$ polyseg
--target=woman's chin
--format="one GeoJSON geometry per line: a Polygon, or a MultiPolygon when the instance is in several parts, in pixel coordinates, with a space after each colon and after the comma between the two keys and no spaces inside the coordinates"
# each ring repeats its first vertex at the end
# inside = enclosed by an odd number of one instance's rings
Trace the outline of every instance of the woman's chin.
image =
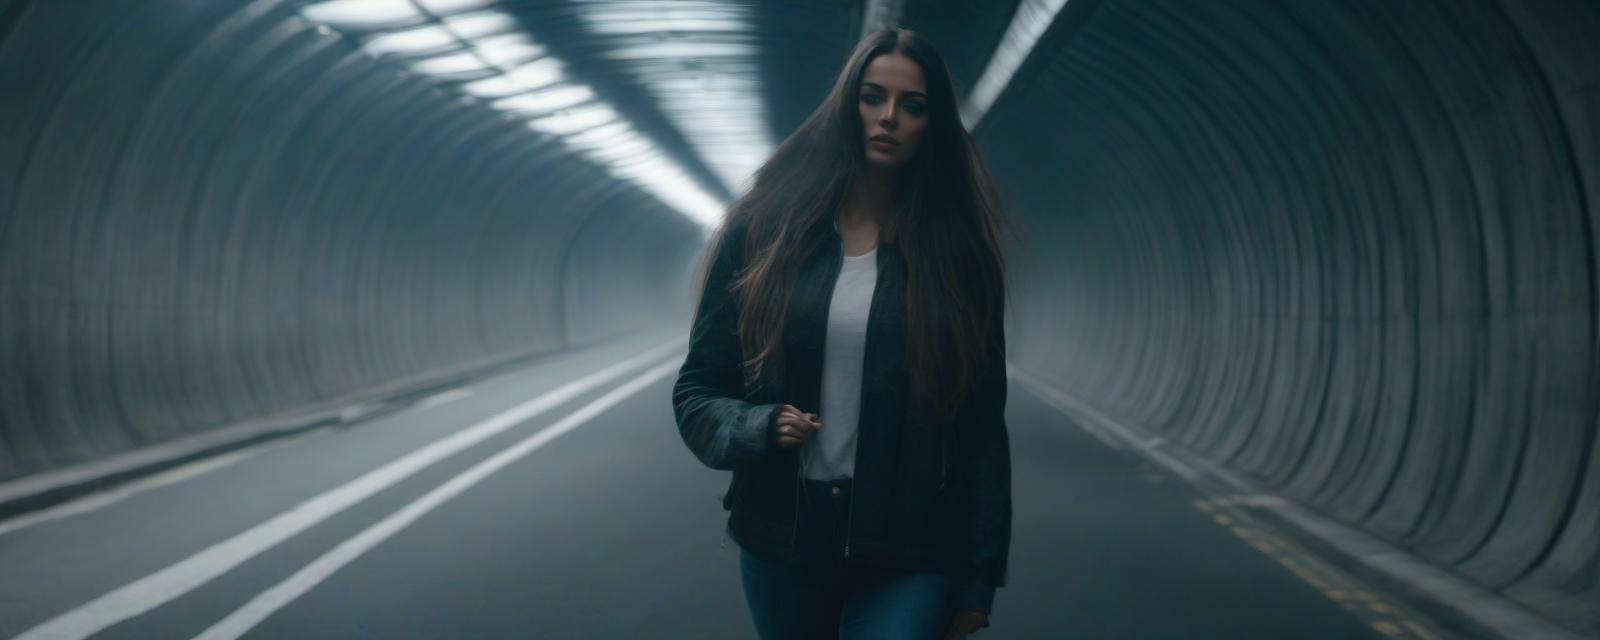
{"type": "Polygon", "coordinates": [[[899,167],[902,163],[899,158],[869,152],[866,156],[866,162],[868,166],[878,169],[894,169],[899,167]]]}

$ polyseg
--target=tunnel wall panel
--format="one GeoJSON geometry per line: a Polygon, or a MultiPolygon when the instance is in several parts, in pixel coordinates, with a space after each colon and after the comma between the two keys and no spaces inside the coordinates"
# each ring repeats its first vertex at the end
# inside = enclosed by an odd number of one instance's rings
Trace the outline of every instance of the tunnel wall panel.
{"type": "Polygon", "coordinates": [[[1600,88],[1600,8],[1586,1],[1273,3],[1106,0],[1066,42],[1036,52],[1042,71],[996,106],[981,134],[1026,238],[1049,238],[1050,248],[1026,247],[1014,259],[1018,363],[1119,420],[1153,429],[1294,499],[1392,542],[1581,632],[1600,633],[1599,481],[1596,263],[1600,88]]]}
{"type": "Polygon", "coordinates": [[[0,109],[0,381],[0,480],[100,458],[132,448],[482,366],[656,326],[650,312],[684,306],[656,261],[681,264],[700,227],[544,137],[439,83],[374,60],[337,34],[322,33],[297,15],[293,2],[37,2],[0,6],[0,74],[8,88],[0,109]],[[603,274],[578,266],[605,261],[603,274]],[[573,257],[577,249],[614,259],[573,257]]]}

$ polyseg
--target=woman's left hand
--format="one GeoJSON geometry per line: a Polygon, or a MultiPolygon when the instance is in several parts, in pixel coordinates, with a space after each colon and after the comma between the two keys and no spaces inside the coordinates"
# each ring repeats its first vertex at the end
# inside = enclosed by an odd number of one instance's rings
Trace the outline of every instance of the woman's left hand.
{"type": "Polygon", "coordinates": [[[953,620],[945,636],[946,640],[959,640],[969,634],[976,633],[979,629],[989,626],[988,616],[980,611],[964,611],[957,614],[953,620]]]}

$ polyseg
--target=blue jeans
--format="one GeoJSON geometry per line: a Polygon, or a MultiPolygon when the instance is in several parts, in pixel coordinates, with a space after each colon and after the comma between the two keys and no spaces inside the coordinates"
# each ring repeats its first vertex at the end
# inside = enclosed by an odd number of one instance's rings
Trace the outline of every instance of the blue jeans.
{"type": "Polygon", "coordinates": [[[842,549],[848,523],[850,478],[828,481],[806,480],[800,513],[800,562],[794,564],[741,550],[741,575],[745,598],[761,640],[838,638],[843,639],[894,639],[921,640],[942,638],[953,616],[952,606],[952,578],[939,573],[916,573],[864,565],[843,558],[842,549]]]}

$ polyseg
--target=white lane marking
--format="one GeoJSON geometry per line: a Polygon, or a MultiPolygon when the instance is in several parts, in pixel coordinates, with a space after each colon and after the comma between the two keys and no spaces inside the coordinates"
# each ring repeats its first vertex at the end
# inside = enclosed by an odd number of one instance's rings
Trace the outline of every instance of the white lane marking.
{"type": "Polygon", "coordinates": [[[1257,489],[1249,482],[1242,479],[1232,472],[1220,466],[1203,456],[1191,456],[1190,458],[1196,466],[1205,471],[1210,478],[1219,480],[1233,489],[1235,493],[1250,494],[1256,493],[1257,489]]]}
{"type": "Polygon", "coordinates": [[[557,422],[472,467],[358,534],[346,540],[299,571],[256,597],[197,636],[195,640],[232,640],[240,637],[275,612],[303,595],[341,568],[403,529],[433,509],[463,492],[498,470],[518,460],[559,436],[580,426],[680,367],[678,362],[668,361],[600,397],[557,422]]]}
{"type": "Polygon", "coordinates": [[[677,348],[685,340],[679,338],[577,380],[470,427],[450,435],[365,474],[337,488],[325,492],[261,524],[214,545],[168,567],[126,585],[42,623],[17,636],[17,640],[54,640],[83,638],[122,621],[147,612],[194,589],[285,540],[442,459],[537,416],[578,395],[605,384],[677,348]]]}
{"type": "Polygon", "coordinates": [[[1176,474],[1191,482],[1197,482],[1200,478],[1200,474],[1185,464],[1160,451],[1146,448],[1142,450],[1148,455],[1176,474]]]}
{"type": "Polygon", "coordinates": [[[1101,428],[1078,416],[1068,405],[1070,399],[1026,372],[1013,366],[1007,368],[1011,375],[1033,393],[1073,419],[1074,423],[1108,447],[1117,450],[1125,449],[1122,443],[1101,428]]]}
{"type": "Polygon", "coordinates": [[[471,388],[457,388],[430,396],[416,403],[411,409],[411,411],[418,411],[469,397],[474,393],[471,388]]]}
{"type": "Polygon", "coordinates": [[[180,482],[232,464],[244,459],[269,450],[282,447],[307,437],[325,435],[332,431],[332,427],[322,427],[311,431],[233,452],[189,463],[143,478],[100,491],[42,510],[25,514],[0,522],[0,535],[46,522],[84,513],[105,507],[141,493],[180,482]]]}
{"type": "Polygon", "coordinates": [[[1111,418],[1063,391],[1051,387],[1031,374],[1016,368],[1012,374],[1026,384],[1037,394],[1052,401],[1056,408],[1076,418],[1078,423],[1086,428],[1091,424],[1106,430],[1178,475],[1191,482],[1199,480],[1200,474],[1187,465],[1156,449],[1165,442],[1159,438],[1145,441],[1111,418]]]}

